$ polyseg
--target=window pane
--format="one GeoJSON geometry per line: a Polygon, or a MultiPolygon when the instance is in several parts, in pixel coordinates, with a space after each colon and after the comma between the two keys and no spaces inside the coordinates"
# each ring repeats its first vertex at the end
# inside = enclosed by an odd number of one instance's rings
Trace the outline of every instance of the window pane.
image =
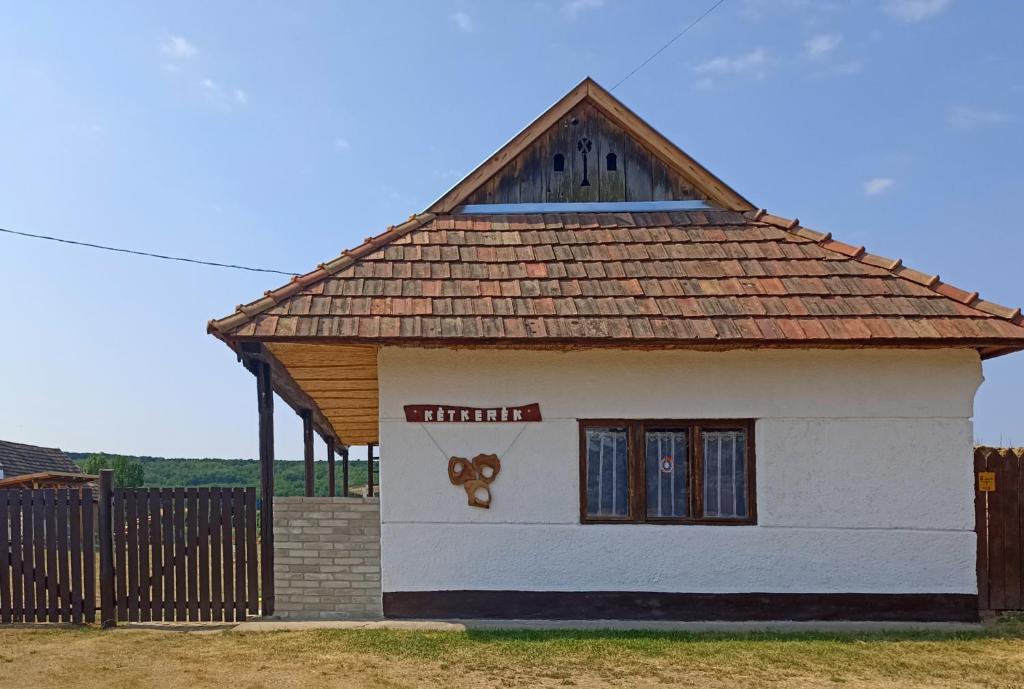
{"type": "Polygon", "coordinates": [[[747,516],[747,504],[745,454],[745,430],[708,430],[702,432],[703,451],[704,497],[704,517],[743,518],[747,516]]]}
{"type": "Polygon", "coordinates": [[[684,517],[688,515],[688,429],[656,429],[646,432],[646,493],[647,517],[684,517]]]}
{"type": "Polygon", "coordinates": [[[628,454],[628,436],[626,428],[588,428],[586,432],[587,454],[587,515],[594,517],[629,517],[628,454]]]}

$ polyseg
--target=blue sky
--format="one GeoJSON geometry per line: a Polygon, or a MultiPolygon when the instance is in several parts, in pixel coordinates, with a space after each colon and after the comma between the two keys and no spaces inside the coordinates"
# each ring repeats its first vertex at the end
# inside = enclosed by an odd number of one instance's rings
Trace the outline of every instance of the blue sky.
{"type": "MultiPolygon", "coordinates": [[[[540,2],[387,2],[357,3],[4,3],[0,32],[0,227],[167,253],[302,272],[423,208],[588,74],[608,88],[707,8],[711,1],[548,0],[540,2]]],[[[935,0],[726,0],[725,4],[614,92],[616,96],[756,204],[929,272],[1005,305],[1024,304],[1018,265],[1024,242],[1017,205],[1024,196],[1024,48],[1019,39],[1024,3],[935,0]]],[[[205,322],[281,283],[281,277],[162,262],[0,235],[0,284],[6,297],[1,341],[0,438],[60,447],[178,456],[255,456],[257,447],[254,382],[223,345],[205,334],[205,322]]],[[[1024,384],[1024,353],[991,361],[976,406],[976,438],[987,443],[1024,442],[1019,396],[1024,384]]],[[[300,457],[299,419],[284,409],[278,415],[279,456],[300,457]]]]}

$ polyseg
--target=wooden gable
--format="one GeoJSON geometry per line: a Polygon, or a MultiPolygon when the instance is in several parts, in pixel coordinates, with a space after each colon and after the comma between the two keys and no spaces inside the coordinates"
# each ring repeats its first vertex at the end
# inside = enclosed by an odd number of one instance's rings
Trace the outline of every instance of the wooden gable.
{"type": "Polygon", "coordinates": [[[449,213],[463,205],[613,202],[704,201],[713,206],[730,210],[754,210],[752,204],[658,132],[591,79],[587,78],[428,208],[429,213],[449,213]]]}
{"type": "Polygon", "coordinates": [[[588,101],[582,101],[552,125],[529,146],[477,189],[465,201],[469,204],[595,202],[625,201],[706,200],[706,195],[691,182],[671,168],[633,135],[624,131],[588,101]]]}

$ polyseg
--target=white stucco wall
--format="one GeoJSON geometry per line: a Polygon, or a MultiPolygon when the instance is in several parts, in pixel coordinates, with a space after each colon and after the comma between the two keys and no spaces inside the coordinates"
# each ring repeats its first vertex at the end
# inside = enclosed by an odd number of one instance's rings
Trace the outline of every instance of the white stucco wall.
{"type": "Polygon", "coordinates": [[[459,590],[567,590],[713,592],[975,593],[972,469],[972,403],[982,375],[977,353],[960,350],[682,352],[594,351],[556,352],[384,348],[380,354],[382,571],[384,591],[459,590]],[[756,418],[757,525],[748,526],[644,525],[580,525],[578,418],[756,418]],[[404,421],[403,404],[432,403],[480,406],[523,404],[539,401],[544,421],[529,424],[509,452],[505,452],[523,424],[431,424],[424,427],[404,421]],[[482,452],[499,453],[502,463],[490,510],[468,508],[463,490],[448,483],[447,456],[471,457],[482,452]]]}

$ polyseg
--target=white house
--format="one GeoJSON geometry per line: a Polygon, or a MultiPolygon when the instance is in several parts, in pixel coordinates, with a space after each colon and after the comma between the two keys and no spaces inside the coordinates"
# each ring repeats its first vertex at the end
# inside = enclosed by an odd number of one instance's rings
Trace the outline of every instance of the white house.
{"type": "MultiPolygon", "coordinates": [[[[971,420],[982,360],[1024,348],[1022,315],[926,274],[757,209],[588,78],[425,211],[210,325],[210,331],[237,351],[262,380],[304,413],[308,428],[339,444],[380,445],[380,581],[383,615],[402,617],[971,620],[977,617],[971,420]]],[[[261,457],[273,455],[264,425],[261,457]]]]}

